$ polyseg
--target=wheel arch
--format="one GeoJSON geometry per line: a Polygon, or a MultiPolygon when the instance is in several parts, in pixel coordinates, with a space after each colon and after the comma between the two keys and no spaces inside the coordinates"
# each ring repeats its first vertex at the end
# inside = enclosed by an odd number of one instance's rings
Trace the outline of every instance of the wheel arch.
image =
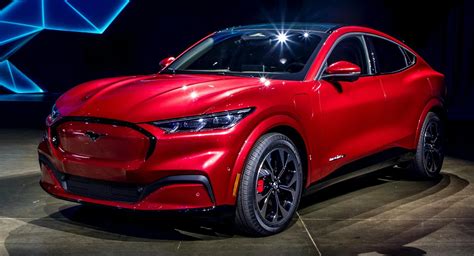
{"type": "Polygon", "coordinates": [[[443,103],[440,99],[436,98],[431,98],[433,99],[429,100],[422,112],[418,121],[418,122],[415,139],[414,144],[415,148],[418,143],[419,138],[424,121],[429,112],[433,112],[437,114],[445,124],[447,120],[447,111],[443,103]]]}
{"type": "Polygon", "coordinates": [[[268,118],[258,124],[248,136],[240,150],[237,158],[234,164],[229,184],[228,198],[227,202],[232,202],[233,205],[236,199],[238,190],[240,186],[241,173],[247,160],[248,155],[259,138],[265,134],[272,132],[279,132],[290,138],[296,145],[300,153],[305,155],[300,155],[304,170],[303,174],[305,181],[304,188],[306,184],[306,181],[310,179],[310,163],[309,161],[310,149],[304,134],[302,128],[296,120],[286,115],[277,115],[268,118]]]}
{"type": "Polygon", "coordinates": [[[273,132],[280,133],[288,137],[293,142],[294,142],[296,147],[299,152],[302,163],[303,175],[303,184],[306,184],[308,180],[309,171],[308,164],[308,152],[307,147],[305,141],[301,135],[297,130],[292,127],[288,125],[280,125],[275,127],[274,127],[266,132],[267,133],[264,134],[273,132]]]}

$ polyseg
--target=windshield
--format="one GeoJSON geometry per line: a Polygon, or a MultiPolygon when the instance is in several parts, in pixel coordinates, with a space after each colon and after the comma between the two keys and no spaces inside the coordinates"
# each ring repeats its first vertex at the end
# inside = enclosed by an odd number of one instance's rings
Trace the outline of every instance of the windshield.
{"type": "Polygon", "coordinates": [[[312,32],[294,31],[283,33],[270,32],[265,30],[255,30],[251,31],[227,31],[217,33],[203,41],[185,53],[164,70],[161,73],[179,74],[184,73],[237,75],[254,77],[259,76],[264,76],[276,79],[299,80],[303,80],[312,59],[322,39],[320,35],[312,32]]]}

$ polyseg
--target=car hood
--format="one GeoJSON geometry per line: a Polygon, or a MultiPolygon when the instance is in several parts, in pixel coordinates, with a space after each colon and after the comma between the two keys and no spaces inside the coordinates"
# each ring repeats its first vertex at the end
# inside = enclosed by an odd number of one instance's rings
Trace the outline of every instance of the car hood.
{"type": "MultiPolygon", "coordinates": [[[[261,83],[258,78],[206,75],[171,75],[160,74],[156,75],[109,78],[89,82],[75,87],[60,97],[56,103],[57,108],[62,116],[78,116],[104,118],[120,120],[137,123],[203,114],[219,110],[219,104],[237,95],[250,87],[260,87],[261,83]]],[[[225,104],[228,109],[250,107],[237,104],[225,104]]]]}

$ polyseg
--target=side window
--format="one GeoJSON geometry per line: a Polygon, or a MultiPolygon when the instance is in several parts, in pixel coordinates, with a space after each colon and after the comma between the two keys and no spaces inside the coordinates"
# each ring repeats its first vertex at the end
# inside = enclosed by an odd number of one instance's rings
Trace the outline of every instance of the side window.
{"type": "Polygon", "coordinates": [[[381,38],[375,37],[369,37],[373,50],[375,54],[375,62],[378,73],[384,74],[385,73],[391,73],[399,71],[411,65],[415,59],[413,55],[399,46],[399,45],[387,40],[381,38]],[[412,56],[408,56],[405,51],[409,53],[412,56]]]}
{"type": "Polygon", "coordinates": [[[402,48],[402,49],[405,54],[407,65],[410,66],[414,64],[416,60],[416,58],[414,54],[407,50],[402,48]]]}
{"type": "Polygon", "coordinates": [[[334,47],[327,60],[327,66],[328,66],[338,61],[347,61],[360,66],[362,75],[368,75],[368,66],[365,48],[362,41],[359,37],[350,37],[346,38],[341,41],[334,47]]]}

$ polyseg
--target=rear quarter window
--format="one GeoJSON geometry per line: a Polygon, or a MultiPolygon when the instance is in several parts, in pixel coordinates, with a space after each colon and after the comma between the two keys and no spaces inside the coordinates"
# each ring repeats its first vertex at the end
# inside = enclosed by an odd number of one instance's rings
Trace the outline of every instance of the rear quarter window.
{"type": "Polygon", "coordinates": [[[412,65],[415,61],[415,57],[412,53],[405,49],[401,47],[397,44],[387,40],[378,37],[368,36],[371,45],[372,50],[375,56],[375,62],[378,74],[383,74],[394,73],[402,70],[412,65]]]}
{"type": "Polygon", "coordinates": [[[416,56],[414,54],[407,50],[403,48],[402,49],[403,53],[404,52],[406,59],[407,65],[410,66],[414,64],[415,64],[416,60],[416,56]]]}

